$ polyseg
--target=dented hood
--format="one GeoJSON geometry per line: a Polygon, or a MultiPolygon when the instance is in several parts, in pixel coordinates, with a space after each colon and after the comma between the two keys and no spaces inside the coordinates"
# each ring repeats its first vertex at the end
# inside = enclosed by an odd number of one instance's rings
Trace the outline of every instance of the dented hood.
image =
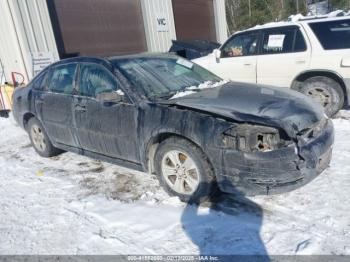
{"type": "Polygon", "coordinates": [[[324,117],[323,108],[309,98],[295,91],[287,89],[280,89],[268,86],[263,86],[244,83],[235,83],[231,82],[219,87],[203,90],[199,92],[179,98],[167,101],[167,103],[173,104],[210,113],[240,122],[245,122],[281,128],[291,137],[295,139],[299,132],[314,125],[324,117]]]}

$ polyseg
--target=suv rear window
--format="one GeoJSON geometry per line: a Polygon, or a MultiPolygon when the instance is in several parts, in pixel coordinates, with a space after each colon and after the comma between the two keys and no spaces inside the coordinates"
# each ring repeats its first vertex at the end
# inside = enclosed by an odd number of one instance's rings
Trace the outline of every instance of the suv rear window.
{"type": "Polygon", "coordinates": [[[318,22],[309,24],[311,28],[319,40],[321,44],[325,50],[346,49],[350,48],[350,19],[345,19],[347,20],[343,20],[324,22],[318,22]]]}

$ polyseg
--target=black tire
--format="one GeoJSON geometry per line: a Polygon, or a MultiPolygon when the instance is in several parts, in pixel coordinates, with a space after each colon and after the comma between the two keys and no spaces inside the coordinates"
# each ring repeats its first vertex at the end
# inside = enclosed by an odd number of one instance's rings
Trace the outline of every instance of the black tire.
{"type": "MultiPolygon", "coordinates": [[[[182,202],[196,203],[200,203],[208,200],[217,190],[214,171],[207,157],[201,149],[194,144],[189,141],[188,140],[176,137],[172,137],[160,143],[155,156],[155,162],[154,164],[156,171],[160,184],[165,190],[169,195],[178,196],[182,202]],[[182,152],[189,156],[189,159],[193,161],[196,166],[198,171],[198,175],[197,175],[199,182],[197,187],[194,192],[188,194],[184,194],[177,192],[172,188],[169,185],[162,170],[162,161],[165,161],[166,154],[174,150],[182,152]]],[[[187,186],[186,182],[184,182],[185,187],[187,186]]],[[[190,175],[186,172],[188,176],[190,175]]]]}
{"type": "Polygon", "coordinates": [[[301,83],[300,92],[312,98],[323,106],[326,114],[329,118],[330,117],[334,116],[339,110],[343,108],[344,104],[344,93],[340,84],[334,80],[330,78],[321,76],[315,76],[317,77],[312,77],[308,79],[301,83]],[[315,98],[315,96],[318,97],[320,98],[315,98]]]}
{"type": "Polygon", "coordinates": [[[27,131],[28,133],[33,147],[38,154],[43,157],[50,157],[58,155],[62,153],[63,151],[53,146],[42,125],[39,120],[34,117],[33,117],[28,121],[27,126],[27,131]],[[39,143],[35,141],[34,134],[35,130],[39,131],[39,132],[42,136],[42,142],[43,140],[45,146],[41,147],[37,144],[39,143]]]}

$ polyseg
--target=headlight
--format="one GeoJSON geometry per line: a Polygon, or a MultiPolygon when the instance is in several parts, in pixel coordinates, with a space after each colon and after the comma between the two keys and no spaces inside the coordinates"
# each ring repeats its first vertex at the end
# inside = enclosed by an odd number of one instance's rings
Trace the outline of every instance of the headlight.
{"type": "Polygon", "coordinates": [[[279,130],[271,127],[260,126],[245,124],[241,125],[238,125],[229,129],[223,133],[223,142],[225,147],[234,148],[242,151],[249,152],[256,152],[254,151],[266,152],[280,148],[288,144],[285,140],[281,140],[281,136],[279,130]]]}

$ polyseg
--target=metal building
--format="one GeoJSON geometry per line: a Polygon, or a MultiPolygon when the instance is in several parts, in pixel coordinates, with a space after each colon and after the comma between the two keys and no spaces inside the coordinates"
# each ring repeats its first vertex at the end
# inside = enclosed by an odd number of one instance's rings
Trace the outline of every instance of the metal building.
{"type": "Polygon", "coordinates": [[[0,0],[0,65],[3,64],[3,69],[0,66],[0,82],[12,82],[12,72],[18,72],[14,75],[16,81],[20,82],[23,74],[24,82],[28,81],[39,71],[48,64],[59,59],[79,55],[92,55],[103,56],[145,52],[168,52],[172,40],[209,40],[219,42],[225,41],[227,37],[227,30],[225,10],[225,0],[0,0]],[[2,69],[5,74],[1,77],[2,69]]]}

